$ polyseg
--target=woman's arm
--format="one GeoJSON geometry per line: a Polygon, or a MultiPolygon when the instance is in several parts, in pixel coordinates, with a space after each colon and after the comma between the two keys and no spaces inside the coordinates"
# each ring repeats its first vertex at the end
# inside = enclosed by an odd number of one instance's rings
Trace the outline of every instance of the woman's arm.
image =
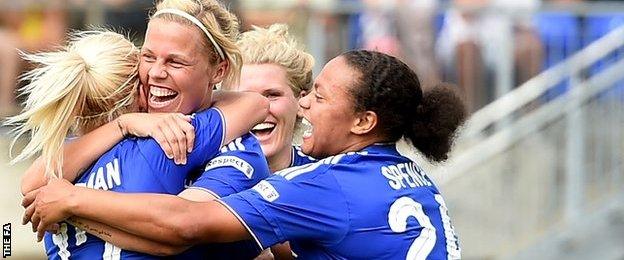
{"type": "MultiPolygon", "coordinates": [[[[94,161],[120,141],[128,134],[144,137],[151,136],[158,142],[169,158],[173,159],[178,163],[186,162],[186,155],[184,151],[191,152],[194,140],[194,130],[190,123],[190,118],[179,113],[161,114],[128,113],[66,144],[64,148],[64,158],[71,158],[71,160],[64,160],[63,167],[63,178],[71,182],[94,161]]],[[[224,143],[227,143],[249,131],[254,126],[264,120],[268,114],[268,100],[259,94],[250,92],[216,91],[214,97],[214,106],[220,109],[224,114],[226,125],[224,143]]],[[[27,170],[22,178],[21,185],[21,191],[23,195],[45,185],[48,180],[44,174],[44,162],[37,159],[27,170]]]]}
{"type": "MultiPolygon", "coordinates": [[[[125,250],[140,252],[160,256],[166,256],[180,254],[191,246],[177,246],[158,242],[126,232],[102,223],[79,217],[70,217],[67,222],[101,239],[125,250]]],[[[217,199],[211,193],[193,189],[188,189],[179,194],[178,196],[191,201],[205,202],[217,199]]]]}
{"type": "Polygon", "coordinates": [[[223,143],[228,143],[238,137],[246,133],[256,125],[264,121],[268,115],[269,104],[268,99],[257,93],[253,92],[223,91],[215,91],[213,94],[213,106],[219,108],[224,114],[226,125],[226,137],[223,143]]]}
{"type": "Polygon", "coordinates": [[[125,250],[147,253],[152,255],[163,256],[167,256],[179,254],[183,252],[191,246],[176,246],[164,243],[157,242],[141,237],[123,231],[98,222],[78,217],[72,217],[68,219],[69,223],[105,241],[125,250]]]}
{"type": "Polygon", "coordinates": [[[73,186],[68,181],[55,179],[41,189],[34,202],[32,197],[28,196],[24,198],[23,205],[31,204],[25,212],[25,218],[31,220],[37,227],[39,240],[43,237],[46,227],[63,220],[73,215],[97,221],[142,237],[148,237],[155,241],[170,244],[176,246],[188,246],[199,243],[220,242],[232,242],[251,238],[249,233],[234,215],[221,204],[215,201],[207,202],[192,202],[174,195],[154,194],[124,194],[73,186]]]}
{"type": "MultiPolygon", "coordinates": [[[[72,181],[94,161],[113,146],[123,139],[123,135],[118,126],[116,120],[104,125],[86,134],[80,138],[77,138],[65,144],[63,151],[63,157],[69,159],[63,160],[63,177],[67,180],[72,181]]],[[[26,171],[23,176],[21,182],[21,191],[23,195],[43,186],[47,183],[48,179],[44,174],[45,170],[45,163],[39,157],[26,171]]]]}
{"type": "MultiPolygon", "coordinates": [[[[191,246],[177,246],[158,242],[126,232],[102,223],[79,217],[70,217],[67,222],[101,239],[125,250],[140,252],[153,255],[166,256],[180,254],[191,246]]],[[[211,194],[204,191],[193,189],[188,189],[177,195],[191,201],[205,202],[217,199],[211,194]]]]}
{"type": "MultiPolygon", "coordinates": [[[[183,139],[175,135],[170,135],[165,131],[171,128],[181,129],[184,133],[183,135],[194,135],[192,126],[189,123],[191,118],[180,114],[158,114],[131,113],[122,115],[118,118],[88,133],[65,144],[63,148],[63,157],[69,160],[63,160],[63,178],[71,182],[73,182],[78,175],[88,167],[103,154],[119,142],[129,133],[136,136],[144,137],[151,136],[160,143],[169,158],[173,158],[177,161],[182,161],[182,155],[174,154],[172,147],[163,145],[163,144],[174,143],[186,146],[187,144],[177,140],[183,139]],[[163,126],[170,126],[167,129],[163,126]]],[[[45,165],[43,161],[38,158],[26,171],[21,180],[21,191],[23,195],[43,186],[47,183],[48,179],[45,175],[45,165]]],[[[192,140],[192,138],[185,138],[183,140],[192,140]]]]}

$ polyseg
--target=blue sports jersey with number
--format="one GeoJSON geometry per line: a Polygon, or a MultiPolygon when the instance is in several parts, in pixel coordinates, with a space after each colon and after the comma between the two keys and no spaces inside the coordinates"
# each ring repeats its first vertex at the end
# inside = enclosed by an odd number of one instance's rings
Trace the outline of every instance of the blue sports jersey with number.
{"type": "Polygon", "coordinates": [[[459,245],[444,202],[437,188],[416,163],[398,153],[394,144],[376,144],[359,151],[329,157],[314,163],[286,169],[264,180],[249,190],[222,198],[221,202],[233,212],[246,226],[259,246],[263,248],[289,240],[293,251],[301,259],[455,259],[460,257],[459,245]]]}
{"type": "MultiPolygon", "coordinates": [[[[194,127],[196,135],[194,149],[188,156],[186,165],[176,165],[173,160],[168,159],[158,144],[152,138],[127,138],[116,145],[104,154],[75,181],[75,185],[97,189],[131,193],[139,192],[177,194],[184,189],[184,181],[188,174],[203,167],[218,153],[224,138],[224,119],[219,110],[212,108],[195,114],[191,122],[194,127]]],[[[67,223],[62,223],[59,234],[46,233],[45,239],[46,255],[51,259],[152,259],[157,257],[135,252],[123,250],[67,223]]]]}
{"type": "Polygon", "coordinates": [[[292,147],[291,158],[291,163],[289,167],[299,166],[318,161],[316,159],[303,153],[300,147],[298,146],[294,146],[292,147]]]}

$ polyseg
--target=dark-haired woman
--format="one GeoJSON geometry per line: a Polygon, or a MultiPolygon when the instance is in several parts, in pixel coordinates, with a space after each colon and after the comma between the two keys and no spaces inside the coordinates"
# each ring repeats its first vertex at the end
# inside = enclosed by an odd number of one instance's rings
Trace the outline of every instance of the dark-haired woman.
{"type": "MultiPolygon", "coordinates": [[[[251,189],[210,202],[200,203],[187,201],[174,196],[146,194],[113,194],[109,192],[75,187],[64,181],[53,181],[40,192],[35,201],[36,210],[31,220],[39,225],[40,233],[47,226],[73,215],[89,218],[114,226],[132,233],[176,246],[181,250],[192,244],[254,239],[262,249],[284,241],[290,241],[294,253],[303,259],[454,259],[460,256],[459,246],[443,199],[436,187],[417,164],[396,152],[395,143],[402,135],[407,138],[425,155],[436,162],[446,159],[456,130],[465,118],[463,105],[450,87],[441,85],[423,93],[416,75],[409,67],[395,58],[381,53],[368,51],[351,51],[331,60],[316,79],[313,91],[300,101],[303,117],[313,126],[304,135],[303,152],[319,158],[327,157],[317,163],[286,169],[261,182],[251,189]],[[104,205],[91,204],[99,196],[115,197],[116,203],[104,205]]],[[[26,197],[26,204],[33,198],[26,197]]]]}

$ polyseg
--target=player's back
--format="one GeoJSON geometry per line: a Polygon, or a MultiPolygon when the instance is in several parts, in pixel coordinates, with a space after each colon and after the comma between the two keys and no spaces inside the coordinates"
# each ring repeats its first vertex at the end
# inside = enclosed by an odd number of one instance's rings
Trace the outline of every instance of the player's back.
{"type": "MultiPolygon", "coordinates": [[[[196,138],[194,151],[188,155],[187,165],[177,165],[166,156],[158,144],[152,138],[126,138],[105,153],[88,169],[74,181],[74,185],[96,189],[128,193],[154,193],[177,194],[183,190],[185,180],[191,173],[202,170],[206,163],[218,153],[223,141],[223,117],[217,109],[208,109],[193,115],[192,124],[196,132],[196,138]]],[[[84,231],[67,223],[61,223],[61,230],[56,234],[46,233],[45,240],[46,253],[49,259],[154,259],[158,257],[131,251],[123,250],[84,231]]]]}
{"type": "MultiPolygon", "coordinates": [[[[122,141],[102,156],[75,181],[74,185],[96,189],[128,193],[137,192],[164,193],[175,194],[183,189],[183,175],[177,184],[173,182],[163,183],[157,179],[157,174],[167,174],[152,171],[149,160],[144,157],[137,144],[140,140],[133,138],[122,141]]],[[[46,252],[49,258],[54,259],[92,259],[155,259],[156,257],[123,250],[68,223],[63,222],[58,233],[54,235],[47,233],[45,238],[46,252]]]]}
{"type": "MultiPolygon", "coordinates": [[[[203,173],[198,177],[189,182],[187,188],[203,190],[217,197],[222,197],[249,189],[265,178],[269,177],[270,173],[269,167],[259,142],[253,134],[248,133],[221,147],[220,151],[206,166],[203,173]]],[[[226,259],[230,260],[245,259],[252,259],[259,255],[261,251],[259,247],[252,241],[240,241],[229,243],[219,243],[195,246],[186,252],[175,257],[175,259],[226,259]]]]}
{"type": "Polygon", "coordinates": [[[395,145],[373,145],[364,150],[365,154],[353,156],[345,172],[333,173],[345,194],[350,214],[351,228],[348,235],[335,247],[348,254],[347,259],[445,259],[459,256],[459,246],[445,204],[437,188],[416,163],[400,155],[396,150],[395,145]]]}
{"type": "Polygon", "coordinates": [[[332,197],[318,197],[317,199],[332,203],[342,204],[345,219],[337,221],[347,221],[349,226],[330,240],[320,242],[316,239],[291,241],[293,252],[306,259],[452,259],[459,256],[459,246],[444,202],[436,187],[417,164],[397,152],[394,144],[370,146],[360,152],[343,154],[321,160],[319,168],[328,167],[327,171],[320,174],[330,174],[335,181],[340,194],[332,197]]]}

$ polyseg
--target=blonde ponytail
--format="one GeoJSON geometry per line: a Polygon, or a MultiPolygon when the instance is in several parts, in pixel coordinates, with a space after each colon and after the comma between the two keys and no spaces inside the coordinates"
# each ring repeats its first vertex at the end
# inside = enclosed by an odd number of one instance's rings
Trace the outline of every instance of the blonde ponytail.
{"type": "Polygon", "coordinates": [[[11,149],[20,136],[30,133],[30,140],[26,146],[10,163],[14,163],[28,158],[41,151],[46,167],[46,176],[56,172],[55,176],[62,177],[61,167],[63,162],[62,149],[64,141],[69,134],[85,133],[113,119],[127,110],[133,102],[137,84],[138,49],[122,35],[108,31],[75,32],[66,47],[59,51],[34,54],[22,54],[23,58],[40,66],[23,75],[21,79],[31,82],[23,88],[23,93],[28,96],[22,113],[7,120],[6,124],[18,126],[11,132],[16,136],[11,144],[11,149]]]}

